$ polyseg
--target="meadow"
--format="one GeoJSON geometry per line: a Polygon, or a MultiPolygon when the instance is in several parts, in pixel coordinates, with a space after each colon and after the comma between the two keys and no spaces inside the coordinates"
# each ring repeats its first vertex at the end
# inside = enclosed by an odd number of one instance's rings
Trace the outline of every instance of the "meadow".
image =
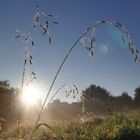
{"type": "MultiPolygon", "coordinates": [[[[140,122],[139,115],[127,115],[115,114],[115,115],[107,117],[103,119],[95,117],[92,120],[84,122],[68,122],[64,121],[63,123],[53,123],[49,125],[45,123],[39,124],[36,128],[36,133],[34,133],[33,140],[139,140],[140,138],[140,122]]],[[[20,137],[18,137],[18,133],[16,128],[14,129],[13,127],[13,131],[9,132],[2,132],[0,135],[0,139],[3,140],[24,140],[28,139],[30,131],[31,131],[31,126],[24,125],[21,129],[20,137]]]]}

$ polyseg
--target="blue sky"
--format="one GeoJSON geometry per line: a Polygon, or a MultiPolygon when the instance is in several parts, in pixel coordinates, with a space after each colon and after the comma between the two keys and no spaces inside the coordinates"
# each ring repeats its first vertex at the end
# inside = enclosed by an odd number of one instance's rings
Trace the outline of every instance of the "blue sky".
{"type": "MultiPolygon", "coordinates": [[[[50,30],[50,34],[52,38],[52,45],[48,45],[47,37],[41,35],[41,31],[34,31],[31,33],[36,45],[35,50],[32,50],[32,54],[34,58],[34,62],[32,68],[36,73],[38,77],[38,84],[42,86],[43,91],[47,91],[50,84],[61,62],[68,50],[85,30],[89,26],[94,24],[98,20],[106,18],[108,19],[117,21],[125,25],[136,47],[140,50],[140,43],[139,39],[140,33],[140,16],[139,14],[140,0],[129,0],[125,1],[119,0],[41,0],[37,1],[31,0],[0,0],[0,67],[0,79],[5,79],[9,80],[12,86],[17,87],[21,86],[21,80],[23,64],[23,60],[24,46],[22,42],[18,40],[13,42],[13,39],[16,34],[15,30],[19,29],[21,32],[25,32],[30,29],[33,16],[36,12],[35,4],[39,4],[41,9],[46,13],[57,15],[56,20],[60,22],[60,25],[51,26],[50,30]]],[[[140,64],[135,64],[134,59],[128,50],[127,46],[123,45],[120,38],[120,32],[110,26],[102,25],[97,28],[96,35],[97,44],[94,54],[93,61],[89,58],[85,48],[81,43],[78,43],[77,48],[74,50],[64,66],[54,86],[54,90],[65,83],[71,84],[74,82],[78,84],[81,88],[83,90],[91,84],[101,85],[103,87],[107,89],[114,95],[120,95],[123,91],[127,91],[132,96],[136,87],[140,86],[140,64]]]]}

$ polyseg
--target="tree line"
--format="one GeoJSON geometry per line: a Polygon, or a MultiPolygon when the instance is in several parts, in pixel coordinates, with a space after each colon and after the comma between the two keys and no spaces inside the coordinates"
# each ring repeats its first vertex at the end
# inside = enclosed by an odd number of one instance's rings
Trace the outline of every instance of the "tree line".
{"type": "Polygon", "coordinates": [[[133,98],[125,91],[126,92],[122,92],[122,94],[118,96],[114,96],[110,94],[110,92],[106,89],[102,87],[95,85],[91,85],[83,91],[83,95],[85,103],[86,109],[87,107],[87,112],[101,112],[101,111],[105,113],[114,112],[121,112],[128,111],[140,108],[140,86],[135,89],[134,92],[134,98],[133,98]]]}
{"type": "MultiPolygon", "coordinates": [[[[68,116],[66,117],[82,114],[82,110],[83,104],[84,101],[85,112],[87,113],[91,113],[95,115],[102,114],[111,114],[117,112],[128,112],[136,110],[140,110],[140,86],[135,89],[134,91],[134,95],[133,99],[127,92],[122,92],[122,94],[118,96],[114,96],[106,89],[100,86],[94,85],[90,85],[89,87],[84,90],[83,91],[81,97],[81,102],[77,102],[70,104],[66,102],[60,102],[55,101],[50,104],[47,109],[47,114],[57,117],[68,116]]],[[[8,80],[1,80],[0,83],[0,117],[7,119],[10,119],[15,118],[15,121],[18,114],[18,107],[20,106],[17,100],[19,94],[18,90],[11,87],[8,80]]]]}

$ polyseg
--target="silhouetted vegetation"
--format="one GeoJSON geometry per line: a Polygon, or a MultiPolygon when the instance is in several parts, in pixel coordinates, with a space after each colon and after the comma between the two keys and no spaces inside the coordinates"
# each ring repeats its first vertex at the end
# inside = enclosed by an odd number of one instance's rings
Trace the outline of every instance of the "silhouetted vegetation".
{"type": "Polygon", "coordinates": [[[15,94],[14,90],[15,91],[12,87],[11,88],[9,82],[6,80],[2,80],[4,81],[0,81],[0,117],[7,119],[9,119],[13,113],[14,111],[13,112],[14,106],[13,108],[15,101],[15,96],[16,98],[15,94]]]}
{"type": "MultiPolygon", "coordinates": [[[[116,113],[120,113],[139,112],[140,108],[140,87],[135,88],[135,94],[133,99],[127,92],[123,92],[122,94],[118,96],[114,96],[110,94],[110,92],[106,89],[102,87],[94,85],[91,85],[83,91],[81,96],[83,96],[84,100],[85,112],[90,116],[94,115],[95,116],[106,116],[111,115],[116,113]]],[[[9,82],[6,80],[2,81],[0,81],[0,117],[6,119],[6,120],[14,118],[16,118],[18,106],[17,105],[17,90],[11,87],[10,86],[9,82]]],[[[83,105],[82,101],[80,102],[75,102],[70,104],[66,102],[60,102],[59,100],[55,100],[51,103],[50,103],[45,113],[47,117],[55,120],[64,119],[76,118],[75,120],[79,119],[82,114],[82,109],[83,105]]],[[[23,108],[21,111],[23,110],[24,113],[24,109],[23,108]]]]}
{"type": "Polygon", "coordinates": [[[135,93],[134,102],[134,106],[139,108],[140,106],[140,85],[139,87],[135,89],[135,93]]]}
{"type": "MultiPolygon", "coordinates": [[[[122,92],[122,94],[118,96],[114,96],[110,94],[110,92],[106,89],[99,86],[94,85],[90,85],[89,87],[84,90],[82,95],[84,100],[85,112],[89,117],[94,115],[95,116],[105,116],[112,115],[117,113],[121,113],[125,114],[130,113],[139,112],[140,108],[140,87],[136,88],[135,91],[135,95],[133,99],[127,92],[122,92]]],[[[75,118],[76,115],[77,117],[77,118],[82,115],[82,110],[83,106],[82,99],[81,102],[76,102],[69,104],[66,102],[60,102],[59,100],[55,100],[48,106],[47,113],[47,117],[55,120],[62,119],[66,119],[75,118]]]]}

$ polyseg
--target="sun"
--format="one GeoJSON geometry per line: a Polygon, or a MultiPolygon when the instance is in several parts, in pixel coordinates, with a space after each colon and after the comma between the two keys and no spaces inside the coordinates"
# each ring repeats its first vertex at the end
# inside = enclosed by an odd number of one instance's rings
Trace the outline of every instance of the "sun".
{"type": "Polygon", "coordinates": [[[27,85],[29,86],[25,86],[23,89],[21,99],[24,103],[24,104],[31,105],[37,104],[37,103],[40,98],[40,93],[38,89],[36,89],[38,88],[32,85],[27,85]]]}

